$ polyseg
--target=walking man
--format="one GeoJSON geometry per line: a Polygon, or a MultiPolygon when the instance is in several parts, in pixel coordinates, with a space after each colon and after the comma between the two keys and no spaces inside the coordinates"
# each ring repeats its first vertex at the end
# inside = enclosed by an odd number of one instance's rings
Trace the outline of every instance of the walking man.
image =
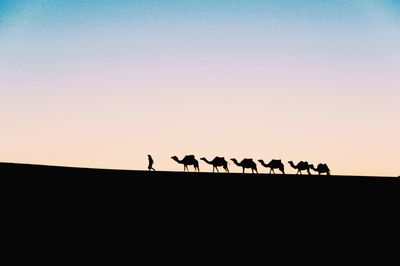
{"type": "Polygon", "coordinates": [[[149,171],[155,171],[155,169],[153,167],[154,161],[152,157],[150,156],[152,155],[148,155],[148,159],[149,163],[148,168],[149,171]]]}

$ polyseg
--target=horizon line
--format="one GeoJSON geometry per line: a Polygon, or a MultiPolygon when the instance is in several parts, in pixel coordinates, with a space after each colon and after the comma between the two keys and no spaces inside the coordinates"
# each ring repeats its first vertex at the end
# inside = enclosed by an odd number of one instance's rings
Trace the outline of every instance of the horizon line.
{"type": "Polygon", "coordinates": [[[57,165],[43,164],[30,163],[12,162],[4,162],[0,161],[0,166],[4,165],[25,166],[49,167],[58,168],[78,169],[87,170],[94,170],[113,171],[134,172],[138,172],[161,173],[177,173],[200,174],[206,174],[229,175],[244,175],[255,176],[259,175],[278,176],[299,176],[303,177],[312,176],[317,176],[326,178],[335,177],[366,177],[371,178],[369,177],[375,178],[373,177],[380,178],[399,178],[400,176],[384,176],[370,175],[372,176],[364,175],[334,175],[326,176],[328,175],[310,174],[312,175],[306,174],[282,174],[258,173],[254,174],[249,172],[248,173],[234,172],[224,173],[226,172],[219,172],[205,171],[199,172],[191,171],[185,172],[187,171],[181,171],[159,170],[152,172],[144,169],[142,170],[133,169],[113,168],[105,168],[78,166],[57,165]]]}

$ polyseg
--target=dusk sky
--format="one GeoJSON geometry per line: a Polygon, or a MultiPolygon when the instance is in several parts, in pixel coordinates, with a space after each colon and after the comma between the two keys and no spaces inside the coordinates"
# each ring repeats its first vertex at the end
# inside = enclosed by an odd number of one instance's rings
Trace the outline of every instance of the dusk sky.
{"type": "MultiPolygon", "coordinates": [[[[400,1],[377,0],[341,1],[214,1],[16,1],[0,0],[0,161],[88,167],[146,170],[148,154],[153,154],[156,170],[182,171],[183,167],[169,158],[174,155],[182,158],[186,153],[210,159],[220,155],[228,158],[283,159],[288,173],[296,173],[286,162],[305,160],[315,164],[322,162],[329,165],[333,174],[400,176],[400,1]]],[[[212,167],[201,162],[200,171],[211,171],[212,167]]],[[[231,163],[230,170],[240,172],[240,168],[231,163]]],[[[259,172],[268,171],[259,165],[259,172]]]]}

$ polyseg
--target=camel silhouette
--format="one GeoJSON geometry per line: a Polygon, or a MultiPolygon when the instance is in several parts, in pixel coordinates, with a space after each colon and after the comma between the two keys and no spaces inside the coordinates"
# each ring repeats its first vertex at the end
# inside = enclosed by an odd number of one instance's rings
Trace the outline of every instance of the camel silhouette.
{"type": "Polygon", "coordinates": [[[234,158],[231,159],[237,166],[242,167],[243,171],[244,174],[245,172],[245,168],[251,168],[253,175],[254,173],[254,171],[258,174],[256,163],[251,159],[246,158],[241,161],[240,163],[234,158]]]}
{"type": "Polygon", "coordinates": [[[213,165],[213,174],[216,169],[219,174],[219,172],[218,167],[222,166],[227,173],[229,173],[229,170],[227,166],[228,164],[224,157],[215,157],[212,161],[208,161],[205,157],[200,158],[200,160],[202,160],[207,163],[213,165]]]}
{"type": "Polygon", "coordinates": [[[263,166],[267,168],[270,168],[270,172],[269,173],[270,175],[272,171],[275,175],[274,169],[278,169],[284,174],[285,174],[284,170],[284,166],[281,160],[272,160],[267,164],[261,159],[259,160],[258,160],[261,164],[263,166]]]}
{"type": "Polygon", "coordinates": [[[199,164],[197,160],[196,160],[194,155],[187,155],[181,160],[179,160],[177,156],[173,156],[171,157],[172,159],[180,164],[183,164],[184,166],[184,172],[185,170],[189,171],[188,166],[189,165],[193,165],[195,170],[195,171],[199,172],[199,164]]]}
{"type": "Polygon", "coordinates": [[[320,175],[323,173],[327,173],[325,174],[330,175],[330,171],[329,167],[325,164],[320,163],[320,165],[319,163],[316,169],[312,163],[310,166],[310,168],[315,171],[318,172],[319,176],[320,175]]]}
{"type": "Polygon", "coordinates": [[[289,163],[291,167],[298,170],[296,174],[296,175],[300,173],[301,174],[303,173],[300,171],[307,170],[308,174],[311,175],[310,170],[310,166],[307,161],[301,161],[296,165],[294,165],[293,161],[289,161],[288,163],[289,163]]]}

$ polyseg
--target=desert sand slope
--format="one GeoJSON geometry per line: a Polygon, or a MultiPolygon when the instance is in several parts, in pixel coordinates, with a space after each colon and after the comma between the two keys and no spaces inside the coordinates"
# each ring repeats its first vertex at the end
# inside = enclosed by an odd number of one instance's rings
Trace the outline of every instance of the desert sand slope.
{"type": "MultiPolygon", "coordinates": [[[[322,266],[351,261],[355,265],[372,262],[381,265],[400,261],[398,254],[400,238],[398,211],[400,207],[400,179],[384,177],[266,175],[158,172],[91,169],[0,163],[1,215],[3,230],[2,241],[8,245],[5,253],[19,251],[29,256],[53,255],[59,260],[75,261],[73,257],[77,254],[84,254],[89,261],[126,260],[133,262],[157,262],[170,263],[223,261],[228,262],[275,261],[274,265],[301,262],[317,263],[322,266]],[[32,247],[39,248],[44,253],[30,252],[32,247]]],[[[20,257],[16,256],[7,259],[16,260],[20,257]]]]}

